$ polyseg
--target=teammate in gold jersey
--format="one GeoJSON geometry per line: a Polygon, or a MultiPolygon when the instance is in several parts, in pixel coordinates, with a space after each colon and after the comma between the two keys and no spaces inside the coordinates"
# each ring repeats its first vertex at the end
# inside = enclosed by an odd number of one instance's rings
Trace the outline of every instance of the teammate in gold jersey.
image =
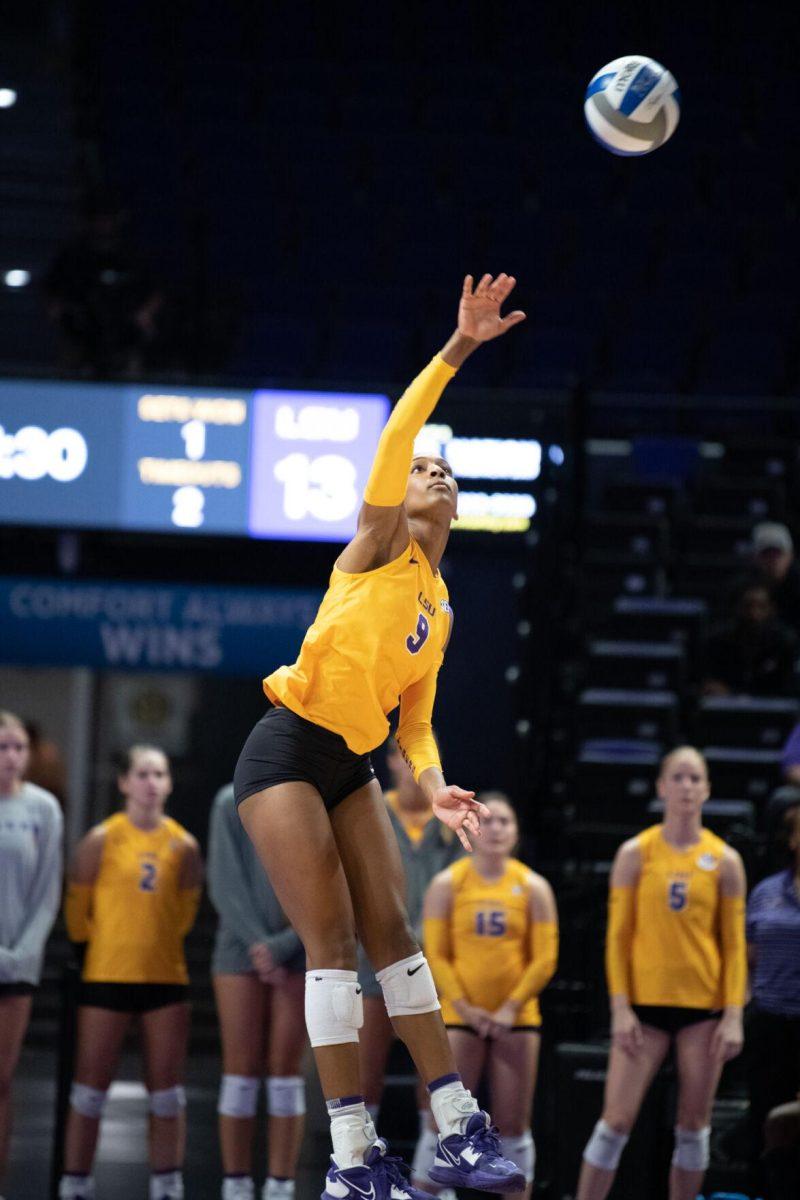
{"type": "Polygon", "coordinates": [[[404,1040],[428,1089],[439,1134],[436,1182],[498,1191],[519,1190],[525,1183],[515,1165],[500,1155],[498,1137],[457,1074],[430,970],[408,923],[401,857],[369,755],[388,735],[387,715],[400,705],[397,741],[438,818],[455,831],[467,850],[483,809],[471,792],[445,782],[431,726],[437,675],[450,634],[452,615],[439,566],[457,510],[457,488],[448,462],[435,456],[414,456],[414,441],[457,369],[481,343],[496,338],[524,319],[524,313],[499,314],[516,281],[503,274],[464,280],[455,333],[399,400],[382,433],[365,491],[356,534],[335,563],[328,590],[294,664],[273,672],[263,684],[273,705],[246,741],[233,776],[239,811],[285,913],[303,941],[307,956],[305,1007],[307,1025],[329,1111],[334,1153],[324,1195],[332,1200],[392,1192],[396,1200],[417,1194],[406,1181],[398,1159],[388,1157],[367,1113],[359,1077],[358,1036],[364,1009],[356,969],[356,930],[374,967],[395,1032],[404,1040]]]}
{"type": "MultiPolygon", "coordinates": [[[[466,1085],[473,1090],[485,1074],[504,1152],[524,1170],[526,1185],[523,1195],[529,1196],[534,1176],[535,1150],[530,1124],[539,1057],[541,1018],[538,997],[556,970],[558,951],[558,928],[555,898],[548,882],[512,856],[519,834],[515,811],[504,793],[490,791],[479,796],[491,814],[481,819],[482,837],[473,857],[459,861],[437,875],[427,892],[424,913],[424,945],[430,961],[457,1064],[466,1085]]],[[[436,1143],[424,1135],[420,1139],[414,1161],[414,1175],[423,1185],[436,1143]]]]}
{"type": "Polygon", "coordinates": [[[86,944],[78,1011],[77,1057],[66,1134],[64,1171],[59,1189],[60,1200],[92,1200],[95,1188],[91,1173],[105,1097],[116,1070],[123,1043],[134,1016],[140,1017],[146,1085],[150,1094],[150,1200],[180,1200],[183,1196],[182,1168],[185,1139],[185,1099],[182,1085],[189,1025],[188,978],[182,941],[194,922],[200,897],[202,866],[198,844],[188,832],[163,812],[173,785],[167,756],[155,746],[132,746],[117,782],[125,802],[123,811],[94,827],[77,846],[65,906],[66,927],[72,941],[86,944]]]}
{"type": "Polygon", "coordinates": [[[673,1044],[679,1082],[674,1147],[669,1184],[669,1200],[695,1200],[708,1164],[711,1108],[724,1062],[740,1053],[743,1041],[742,1018],[747,973],[744,922],[745,875],[739,854],[702,826],[702,807],[711,792],[706,762],[699,751],[684,745],[663,759],[657,787],[664,806],[664,821],[621,845],[611,872],[606,962],[612,1017],[612,1042],[602,1115],[586,1147],[576,1200],[604,1200],[613,1182],[619,1159],[647,1090],[673,1044]]]}

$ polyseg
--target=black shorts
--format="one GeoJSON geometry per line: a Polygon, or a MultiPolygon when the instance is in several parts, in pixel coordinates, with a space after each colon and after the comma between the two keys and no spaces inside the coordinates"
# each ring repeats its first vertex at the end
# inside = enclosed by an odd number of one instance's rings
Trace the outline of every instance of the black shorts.
{"type": "Polygon", "coordinates": [[[278,784],[293,781],[303,781],[312,785],[319,793],[327,810],[331,810],[349,795],[376,777],[369,754],[355,754],[341,736],[301,717],[285,707],[277,706],[270,708],[254,727],[241,752],[234,773],[234,790],[237,805],[254,793],[278,784]]]}
{"type": "Polygon", "coordinates": [[[673,1036],[688,1026],[712,1019],[718,1019],[721,1015],[721,1010],[673,1006],[639,1005],[634,1003],[631,1007],[641,1023],[657,1029],[673,1036]]]}
{"type": "Polygon", "coordinates": [[[35,985],[28,982],[21,982],[0,983],[0,1000],[7,997],[32,995],[36,990],[35,985]]]}
{"type": "Polygon", "coordinates": [[[99,982],[82,981],[79,988],[78,1005],[103,1008],[119,1012],[142,1014],[171,1005],[188,1001],[189,990],[188,985],[136,983],[99,982]]]}

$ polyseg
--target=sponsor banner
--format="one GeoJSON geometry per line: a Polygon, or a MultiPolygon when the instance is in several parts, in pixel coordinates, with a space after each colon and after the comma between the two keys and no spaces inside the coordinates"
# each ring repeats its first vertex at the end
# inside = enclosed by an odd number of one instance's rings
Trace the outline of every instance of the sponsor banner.
{"type": "Polygon", "coordinates": [[[323,593],[311,589],[186,586],[157,583],[125,583],[13,577],[0,577],[0,661],[6,664],[84,666],[103,669],[204,671],[221,674],[263,676],[280,664],[294,661],[306,629],[312,622],[323,593]]]}

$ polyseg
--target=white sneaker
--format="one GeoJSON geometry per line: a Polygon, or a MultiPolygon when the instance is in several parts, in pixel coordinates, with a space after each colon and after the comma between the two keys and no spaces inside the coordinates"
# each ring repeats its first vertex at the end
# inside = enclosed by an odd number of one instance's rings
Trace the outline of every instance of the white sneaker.
{"type": "Polygon", "coordinates": [[[445,1188],[438,1192],[438,1200],[458,1200],[456,1191],[452,1188],[445,1188]]]}
{"type": "Polygon", "coordinates": [[[243,1177],[224,1178],[221,1196],[223,1200],[255,1200],[255,1188],[254,1181],[250,1177],[243,1177]]]}
{"type": "Polygon", "coordinates": [[[263,1185],[262,1196],[262,1200],[294,1200],[295,1194],[295,1180],[277,1180],[268,1178],[263,1185]]]}

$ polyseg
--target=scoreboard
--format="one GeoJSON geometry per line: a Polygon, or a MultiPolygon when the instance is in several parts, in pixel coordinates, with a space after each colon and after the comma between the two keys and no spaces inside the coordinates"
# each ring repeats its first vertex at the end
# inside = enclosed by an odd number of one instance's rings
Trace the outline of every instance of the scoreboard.
{"type": "MultiPolygon", "coordinates": [[[[362,493],[391,403],[386,395],[329,391],[249,390],[0,379],[0,524],[224,535],[277,539],[346,541],[353,535],[362,493]]],[[[530,526],[537,508],[534,484],[539,478],[545,451],[551,464],[564,458],[560,447],[529,438],[486,436],[484,409],[479,429],[469,438],[447,424],[428,424],[417,442],[418,452],[444,455],[452,464],[460,489],[458,529],[523,534],[530,526]]]]}
{"type": "Polygon", "coordinates": [[[0,380],[0,519],[3,523],[157,531],[179,531],[259,537],[342,541],[351,536],[361,495],[390,405],[387,396],[326,392],[158,388],[137,386],[0,380]]]}

